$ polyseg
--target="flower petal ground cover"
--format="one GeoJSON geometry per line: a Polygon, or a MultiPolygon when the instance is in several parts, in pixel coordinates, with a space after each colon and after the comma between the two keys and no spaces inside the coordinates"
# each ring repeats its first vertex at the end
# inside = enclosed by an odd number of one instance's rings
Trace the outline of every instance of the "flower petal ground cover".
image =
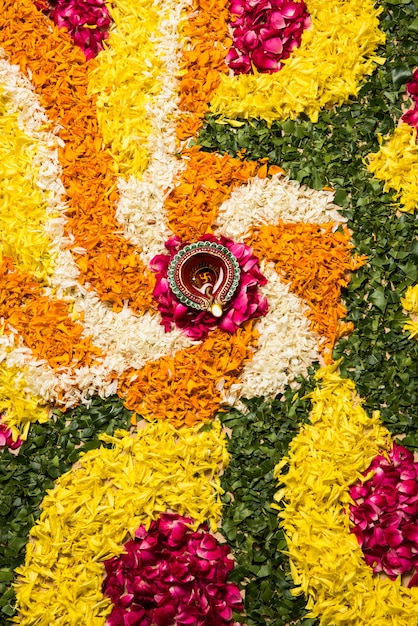
{"type": "MultiPolygon", "coordinates": [[[[333,359],[343,358],[339,365],[341,377],[353,381],[368,416],[379,409],[383,427],[393,435],[402,435],[402,444],[413,450],[418,448],[417,417],[417,342],[402,329],[408,318],[400,303],[408,288],[418,282],[417,214],[399,213],[392,195],[366,170],[367,155],[378,150],[378,135],[392,134],[404,109],[405,86],[418,64],[418,39],[417,4],[409,2],[381,2],[380,28],[386,33],[386,41],[376,52],[387,61],[366,78],[357,96],[344,105],[320,112],[316,123],[302,116],[295,120],[273,121],[271,126],[259,119],[237,119],[232,126],[223,118],[207,114],[195,143],[209,154],[217,152],[254,161],[263,159],[282,168],[292,179],[320,192],[324,186],[335,190],[335,202],[345,217],[358,255],[367,255],[368,263],[355,270],[342,295],[348,312],[344,321],[353,322],[353,332],[339,339],[333,350],[333,359]]],[[[288,558],[285,531],[279,524],[273,502],[279,486],[275,468],[287,454],[292,441],[298,436],[300,425],[309,423],[312,398],[307,397],[317,386],[315,364],[273,398],[254,397],[242,400],[243,406],[223,410],[217,416],[230,433],[227,442],[229,465],[220,442],[215,452],[226,461],[221,479],[220,502],[214,499],[213,510],[201,514],[215,524],[222,501],[222,516],[218,529],[231,549],[236,564],[228,579],[245,591],[245,615],[234,614],[234,620],[249,626],[269,624],[273,626],[327,624],[361,624],[326,614],[308,617],[307,597],[291,594],[300,581],[288,558]]],[[[105,399],[95,396],[90,406],[80,405],[63,412],[55,408],[53,419],[32,424],[18,453],[5,449],[0,456],[0,593],[0,623],[8,624],[16,614],[14,590],[15,570],[25,562],[29,532],[40,518],[42,501],[52,512],[54,482],[61,477],[62,507],[65,491],[71,483],[71,469],[81,457],[81,470],[87,472],[106,460],[108,470],[121,463],[129,477],[129,437],[113,435],[120,429],[127,430],[135,419],[117,395],[105,399]]],[[[218,441],[216,427],[208,421],[199,435],[208,447],[218,441]]],[[[154,511],[150,510],[151,517],[121,520],[120,537],[125,526],[133,535],[142,522],[149,523],[154,511]]],[[[91,534],[93,547],[109,549],[109,544],[96,545],[97,535],[91,534]]],[[[181,515],[190,516],[189,501],[181,515]]],[[[365,459],[362,471],[367,469],[372,459],[365,459]]],[[[123,550],[123,540],[113,550],[123,550]]],[[[151,424],[157,430],[165,426],[151,424]]],[[[162,232],[162,242],[169,238],[162,232]]]]}

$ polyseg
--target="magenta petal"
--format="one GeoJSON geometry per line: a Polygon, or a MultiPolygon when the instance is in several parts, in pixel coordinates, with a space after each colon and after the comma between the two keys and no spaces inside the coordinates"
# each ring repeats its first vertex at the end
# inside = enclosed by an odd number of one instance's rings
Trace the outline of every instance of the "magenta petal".
{"type": "Polygon", "coordinates": [[[152,618],[154,626],[172,626],[175,617],[177,612],[176,604],[172,603],[170,604],[166,604],[154,610],[152,618]]]}
{"type": "Polygon", "coordinates": [[[418,525],[413,523],[409,523],[411,524],[405,524],[404,528],[403,529],[403,534],[405,538],[406,539],[412,542],[418,546],[418,525]]]}
{"type": "Polygon", "coordinates": [[[273,57],[267,55],[264,51],[262,47],[258,47],[253,51],[252,56],[252,60],[255,65],[261,72],[266,71],[275,71],[278,69],[279,65],[278,61],[273,57]]]}
{"type": "Polygon", "coordinates": [[[252,32],[251,30],[247,32],[243,38],[243,46],[245,50],[252,50],[257,47],[258,43],[258,38],[257,34],[253,31],[252,32]]]}
{"type": "Polygon", "coordinates": [[[284,28],[286,24],[285,20],[282,13],[278,11],[273,11],[270,15],[270,22],[269,24],[271,28],[278,30],[284,28]]]}
{"type": "Polygon", "coordinates": [[[114,607],[111,613],[107,619],[106,622],[106,626],[124,626],[125,623],[124,618],[126,611],[123,609],[118,608],[120,607],[114,607]]]}
{"type": "Polygon", "coordinates": [[[281,39],[278,37],[274,37],[265,40],[261,43],[265,51],[268,52],[275,54],[279,54],[283,51],[283,47],[281,39]]]}
{"type": "Polygon", "coordinates": [[[230,48],[225,59],[225,62],[229,65],[234,61],[239,58],[239,54],[236,50],[235,48],[230,48]]]}
{"type": "Polygon", "coordinates": [[[250,59],[248,55],[244,55],[240,57],[235,61],[228,63],[232,70],[233,69],[236,74],[240,74],[249,73],[251,70],[251,63],[250,59]]]}
{"type": "Polygon", "coordinates": [[[13,438],[12,431],[4,424],[0,421],[0,448],[8,447],[11,450],[16,450],[22,445],[22,441],[19,436],[16,441],[13,438]]]}
{"type": "Polygon", "coordinates": [[[418,107],[414,107],[416,108],[409,110],[405,113],[402,116],[402,121],[414,127],[418,127],[418,107]]]}
{"type": "Polygon", "coordinates": [[[413,82],[407,83],[406,88],[408,95],[414,97],[418,96],[418,81],[411,81],[413,82]]]}
{"type": "Polygon", "coordinates": [[[408,495],[409,496],[416,496],[418,493],[418,483],[416,479],[412,480],[408,479],[400,482],[398,489],[400,493],[404,493],[408,495]]]}
{"type": "Polygon", "coordinates": [[[230,12],[235,15],[241,15],[245,12],[245,8],[244,4],[245,3],[240,0],[232,0],[230,6],[230,12]]]}
{"type": "Polygon", "coordinates": [[[418,586],[418,571],[416,571],[414,575],[412,577],[408,584],[408,588],[410,588],[418,586]]]}
{"type": "Polygon", "coordinates": [[[299,14],[300,12],[299,7],[298,9],[297,3],[293,2],[284,2],[282,6],[281,11],[283,15],[284,16],[288,18],[292,18],[299,14]]]}
{"type": "Polygon", "coordinates": [[[384,531],[385,540],[386,540],[388,545],[392,548],[394,548],[402,544],[403,539],[403,535],[402,534],[397,528],[390,528],[384,531]]]}

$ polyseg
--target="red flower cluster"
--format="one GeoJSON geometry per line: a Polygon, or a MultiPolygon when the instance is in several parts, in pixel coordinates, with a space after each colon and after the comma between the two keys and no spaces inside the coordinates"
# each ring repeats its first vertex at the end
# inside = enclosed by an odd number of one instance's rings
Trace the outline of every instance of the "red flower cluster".
{"type": "Polygon", "coordinates": [[[60,28],[66,28],[68,32],[73,39],[75,44],[80,47],[88,60],[96,56],[99,51],[103,49],[103,40],[108,37],[108,31],[111,24],[111,20],[104,0],[40,0],[35,3],[37,8],[45,12],[54,22],[60,28]]]}
{"type": "Polygon", "coordinates": [[[188,526],[193,520],[175,514],[167,513],[161,515],[159,520],[152,522],[148,531],[142,525],[136,533],[136,538],[125,543],[126,554],[105,562],[107,576],[103,584],[103,591],[115,605],[107,622],[107,626],[227,626],[231,624],[233,611],[242,609],[243,605],[238,587],[226,581],[228,574],[233,568],[233,561],[228,557],[229,551],[228,545],[220,545],[204,526],[202,531],[192,532],[188,526]]]}
{"type": "Polygon", "coordinates": [[[11,430],[3,423],[0,422],[0,450],[6,447],[12,450],[16,450],[22,445],[22,441],[19,436],[15,442],[13,439],[11,430]]]}
{"type": "Polygon", "coordinates": [[[261,274],[257,258],[253,255],[250,247],[242,243],[235,243],[231,240],[222,236],[218,238],[212,235],[204,235],[199,240],[219,243],[228,249],[236,258],[241,270],[240,282],[236,293],[230,301],[225,305],[223,315],[217,318],[208,311],[199,311],[189,308],[178,300],[171,290],[167,276],[169,264],[174,257],[186,244],[177,236],[170,238],[165,245],[170,255],[157,255],[151,261],[150,266],[152,271],[156,273],[156,285],[154,289],[154,296],[157,301],[165,329],[168,333],[174,324],[183,330],[187,336],[197,340],[204,339],[214,327],[219,327],[229,332],[235,332],[244,321],[265,315],[268,309],[267,299],[258,292],[258,286],[267,284],[266,278],[261,274]]]}
{"type": "Polygon", "coordinates": [[[231,0],[230,12],[234,19],[231,24],[233,31],[233,45],[226,57],[226,62],[235,74],[248,73],[253,73],[254,68],[263,73],[274,73],[282,68],[280,61],[288,58],[293,50],[300,45],[302,34],[310,25],[310,18],[304,1],[296,2],[292,0],[231,0]]]}
{"type": "Polygon", "coordinates": [[[392,580],[403,574],[413,575],[408,586],[418,586],[418,463],[414,462],[413,454],[402,446],[395,443],[387,458],[382,455],[377,456],[365,474],[374,471],[373,476],[362,484],[353,486],[350,490],[350,495],[356,503],[350,506],[350,518],[354,526],[352,530],[362,548],[367,564],[372,567],[375,573],[384,572],[392,580]]]}
{"type": "Polygon", "coordinates": [[[414,101],[414,107],[408,110],[400,119],[405,122],[412,126],[418,127],[418,68],[414,70],[412,80],[406,84],[406,90],[408,94],[414,101]]]}

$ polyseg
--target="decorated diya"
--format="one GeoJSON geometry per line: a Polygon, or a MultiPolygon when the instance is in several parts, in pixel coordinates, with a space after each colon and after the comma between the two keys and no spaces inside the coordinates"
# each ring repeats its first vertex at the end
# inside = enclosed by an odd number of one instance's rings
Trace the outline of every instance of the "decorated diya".
{"type": "Polygon", "coordinates": [[[225,305],[234,295],[239,284],[241,272],[239,264],[235,256],[224,246],[218,243],[205,241],[200,241],[185,246],[175,256],[170,263],[168,270],[168,280],[172,291],[180,301],[188,307],[203,311],[210,311],[216,318],[221,316],[225,305]]]}

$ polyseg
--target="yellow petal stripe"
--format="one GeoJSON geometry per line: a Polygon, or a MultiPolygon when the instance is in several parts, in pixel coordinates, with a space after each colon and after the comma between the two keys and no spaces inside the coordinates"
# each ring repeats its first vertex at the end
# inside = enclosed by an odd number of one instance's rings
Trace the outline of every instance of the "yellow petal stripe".
{"type": "Polygon", "coordinates": [[[44,226],[47,219],[45,201],[40,190],[36,185],[37,169],[34,163],[37,152],[35,142],[26,136],[18,124],[18,114],[10,111],[10,104],[6,96],[0,92],[0,253],[12,258],[18,268],[31,274],[39,280],[44,280],[50,272],[51,264],[50,241],[45,232],[44,226]]]}
{"type": "Polygon", "coordinates": [[[211,101],[212,113],[224,115],[228,118],[260,118],[269,122],[298,117],[302,112],[308,115],[312,121],[317,121],[320,110],[345,103],[351,96],[357,96],[362,78],[372,73],[376,63],[381,63],[382,59],[375,55],[376,47],[384,42],[385,36],[378,28],[378,17],[382,9],[375,9],[373,0],[335,0],[331,3],[323,0],[305,0],[311,19],[311,27],[303,32],[301,44],[283,64],[283,68],[278,73],[231,76],[222,75],[220,85],[211,101]]]}
{"type": "Polygon", "coordinates": [[[0,413],[2,414],[1,421],[11,428],[15,439],[19,434],[24,439],[26,439],[30,424],[34,422],[44,423],[48,420],[49,414],[48,410],[42,405],[42,401],[31,391],[28,390],[23,371],[15,367],[7,367],[3,364],[0,364],[0,413]]]}
{"type": "Polygon", "coordinates": [[[101,591],[104,569],[102,561],[120,554],[124,543],[141,524],[149,525],[162,512],[169,510],[194,518],[197,526],[208,519],[214,531],[221,516],[219,469],[228,462],[225,440],[219,422],[215,421],[211,430],[200,432],[196,429],[177,429],[164,422],[148,425],[133,436],[124,431],[117,431],[113,437],[103,435],[102,439],[114,447],[88,451],[72,469],[58,480],[56,486],[43,500],[41,517],[30,533],[32,538],[27,546],[25,565],[17,569],[18,577],[16,589],[20,626],[38,625],[53,626],[105,625],[106,616],[111,612],[110,600],[104,598],[101,591]]]}
{"type": "Polygon", "coordinates": [[[164,15],[157,6],[146,0],[116,0],[106,5],[114,23],[104,49],[97,57],[97,65],[89,75],[89,92],[97,95],[97,117],[105,145],[109,146],[118,173],[123,176],[137,175],[144,171],[148,163],[148,154],[147,143],[152,130],[147,111],[151,96],[156,94],[161,88],[158,78],[162,71],[162,62],[158,59],[153,41],[160,20],[164,15]]]}
{"type": "Polygon", "coordinates": [[[401,303],[404,309],[405,310],[411,312],[412,316],[403,326],[403,330],[409,332],[409,339],[418,338],[418,284],[413,286],[409,286],[407,290],[404,298],[401,298],[401,303]]]}
{"type": "Polygon", "coordinates": [[[379,139],[380,147],[379,152],[368,154],[368,169],[376,178],[384,182],[384,191],[395,191],[394,197],[399,203],[399,210],[408,213],[413,213],[418,207],[418,158],[417,129],[401,122],[392,135],[387,137],[383,140],[380,135],[379,139]]]}
{"type": "Polygon", "coordinates": [[[321,626],[416,626],[418,618],[418,588],[408,589],[401,586],[400,580],[392,581],[374,576],[372,569],[367,566],[356,538],[350,531],[348,508],[350,502],[349,489],[362,475],[378,452],[390,449],[390,433],[381,425],[377,411],[370,419],[362,407],[353,382],[341,378],[336,372],[337,364],[318,371],[317,377],[323,380],[311,395],[312,403],[311,425],[305,425],[291,444],[289,456],[276,467],[276,475],[284,486],[275,498],[284,500],[285,506],[280,515],[287,538],[293,579],[297,587],[295,594],[304,593],[308,600],[307,606],[311,617],[319,617],[321,626]],[[287,464],[289,470],[286,475],[281,470],[287,464]]]}

